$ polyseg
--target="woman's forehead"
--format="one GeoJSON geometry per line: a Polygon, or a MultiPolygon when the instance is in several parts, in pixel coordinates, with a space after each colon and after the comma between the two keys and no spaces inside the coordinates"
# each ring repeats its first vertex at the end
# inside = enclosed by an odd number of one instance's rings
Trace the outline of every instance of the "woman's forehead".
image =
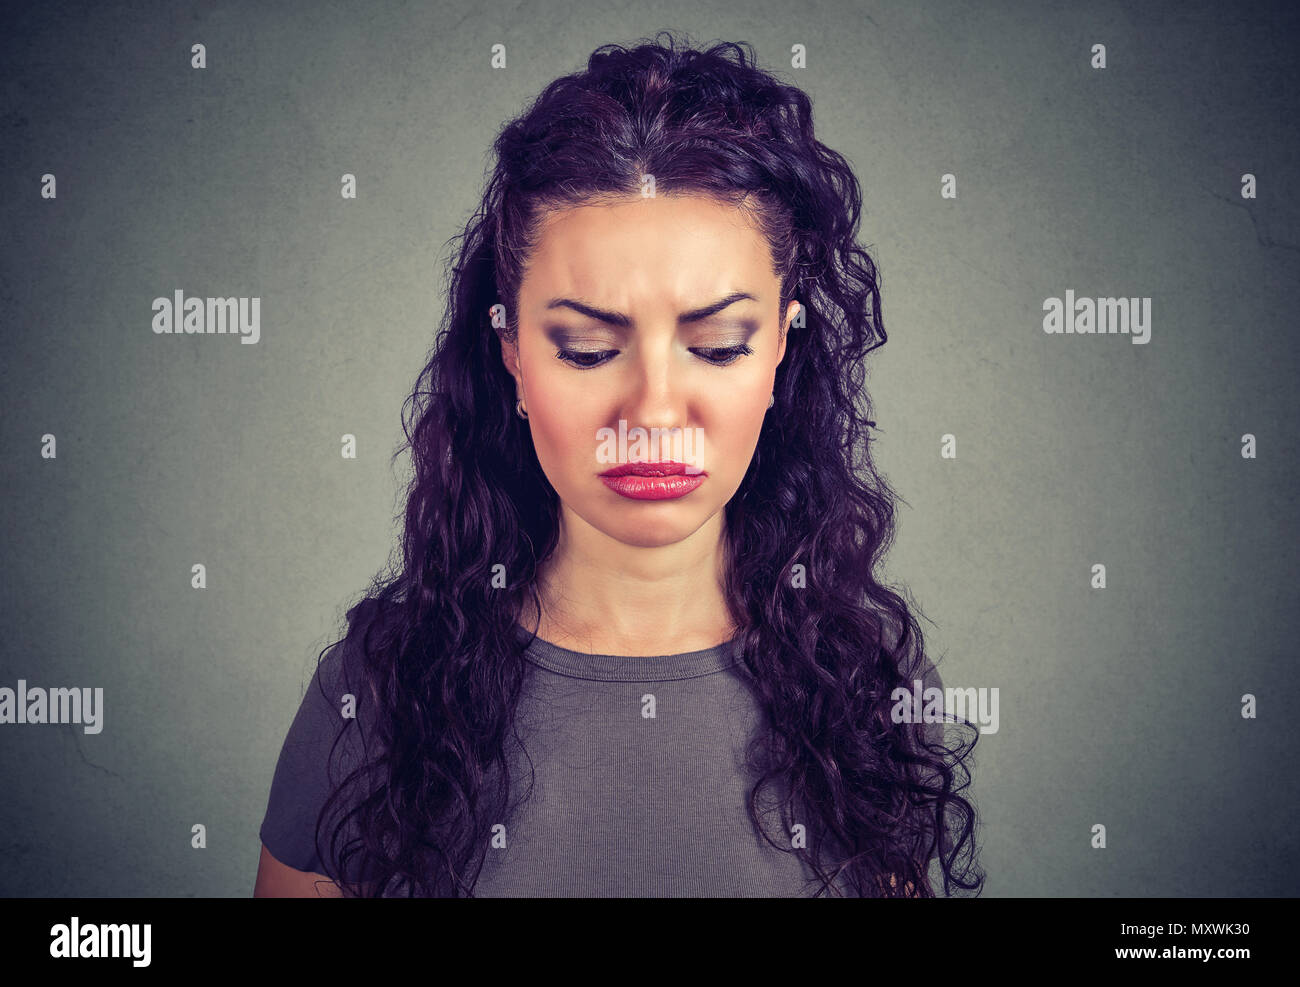
{"type": "Polygon", "coordinates": [[[594,306],[623,310],[630,296],[644,293],[672,296],[687,309],[702,298],[707,302],[738,289],[733,286],[742,282],[757,291],[767,291],[772,276],[770,249],[742,210],[713,200],[694,198],[690,201],[658,199],[578,206],[552,213],[541,228],[524,277],[534,302],[555,296],[584,297],[594,306]]]}

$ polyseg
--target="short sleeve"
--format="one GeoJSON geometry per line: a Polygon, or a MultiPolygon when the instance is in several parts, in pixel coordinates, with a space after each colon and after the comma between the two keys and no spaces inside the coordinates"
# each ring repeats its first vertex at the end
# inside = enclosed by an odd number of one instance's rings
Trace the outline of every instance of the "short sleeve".
{"type": "MultiPolygon", "coordinates": [[[[295,869],[337,877],[333,869],[322,862],[316,850],[316,828],[319,815],[330,794],[342,779],[361,763],[360,692],[355,675],[344,675],[344,645],[336,644],[320,659],[280,750],[260,831],[261,842],[277,860],[295,869]],[[357,710],[357,719],[350,722],[344,711],[357,710]]],[[[329,829],[322,831],[322,847],[329,847],[329,829]]]]}

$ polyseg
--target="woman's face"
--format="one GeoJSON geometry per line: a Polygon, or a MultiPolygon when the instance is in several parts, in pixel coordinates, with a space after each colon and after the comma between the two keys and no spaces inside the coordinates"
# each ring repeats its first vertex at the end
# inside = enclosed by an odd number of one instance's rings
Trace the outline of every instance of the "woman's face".
{"type": "Polygon", "coordinates": [[[540,465],[563,503],[566,523],[584,522],[622,544],[659,547],[684,540],[717,515],[736,492],[751,461],[773,389],[775,370],[784,354],[784,329],[798,309],[797,301],[778,314],[779,286],[767,243],[738,208],[701,196],[634,197],[609,205],[585,205],[548,214],[520,288],[517,345],[503,343],[503,357],[523,400],[540,465]],[[673,478],[601,476],[620,464],[677,462],[679,474],[673,478]]]}

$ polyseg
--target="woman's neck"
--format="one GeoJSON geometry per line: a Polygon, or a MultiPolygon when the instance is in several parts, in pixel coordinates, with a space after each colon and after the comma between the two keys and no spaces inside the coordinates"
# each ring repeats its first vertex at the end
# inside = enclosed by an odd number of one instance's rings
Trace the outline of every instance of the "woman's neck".
{"type": "Polygon", "coordinates": [[[701,650],[724,643],[736,634],[723,593],[724,553],[721,515],[716,516],[684,540],[663,546],[633,546],[618,542],[566,511],[557,548],[543,566],[537,586],[543,609],[539,616],[528,603],[520,620],[529,630],[536,626],[538,637],[558,646],[585,653],[636,656],[653,656],[701,650]]]}

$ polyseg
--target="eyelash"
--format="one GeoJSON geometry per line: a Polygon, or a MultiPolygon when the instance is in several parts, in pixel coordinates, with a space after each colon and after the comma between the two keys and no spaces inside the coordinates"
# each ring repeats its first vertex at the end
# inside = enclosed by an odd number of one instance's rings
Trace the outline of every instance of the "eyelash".
{"type": "MultiPolygon", "coordinates": [[[[617,350],[586,352],[560,349],[557,354],[557,358],[579,369],[593,369],[603,364],[607,357],[617,354],[617,350]],[[593,357],[602,358],[593,363],[581,363],[576,360],[582,357],[593,357]]],[[[727,366],[743,356],[752,354],[752,350],[746,343],[728,347],[697,348],[690,351],[698,354],[723,354],[723,358],[717,359],[706,356],[701,356],[705,361],[715,366],[727,366]]]]}

